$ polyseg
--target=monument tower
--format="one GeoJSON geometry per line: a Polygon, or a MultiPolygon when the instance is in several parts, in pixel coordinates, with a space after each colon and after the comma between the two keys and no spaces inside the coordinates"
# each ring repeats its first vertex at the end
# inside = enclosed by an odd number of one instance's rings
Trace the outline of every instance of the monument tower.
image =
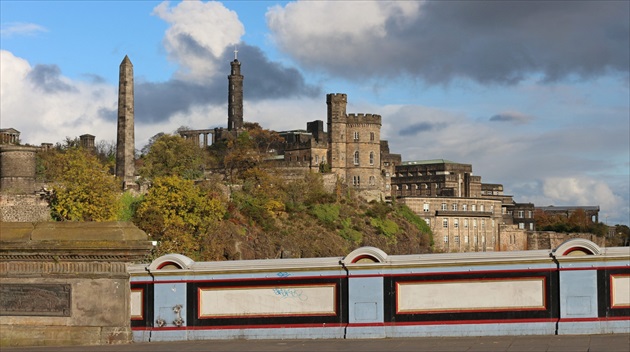
{"type": "Polygon", "coordinates": [[[117,137],[116,162],[116,175],[123,183],[123,188],[126,188],[126,184],[134,182],[135,165],[134,154],[135,150],[134,135],[134,87],[133,66],[127,55],[120,64],[119,77],[118,114],[117,137]]]}
{"type": "Polygon", "coordinates": [[[237,58],[238,50],[235,49],[234,54],[234,59],[231,63],[231,73],[228,77],[229,84],[228,95],[228,131],[239,130],[243,128],[243,75],[241,75],[240,68],[241,65],[237,58]]]}

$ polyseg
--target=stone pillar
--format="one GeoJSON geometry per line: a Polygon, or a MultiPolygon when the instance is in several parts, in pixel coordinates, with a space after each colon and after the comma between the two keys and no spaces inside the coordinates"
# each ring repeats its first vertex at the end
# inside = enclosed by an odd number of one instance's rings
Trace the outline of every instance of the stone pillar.
{"type": "Polygon", "coordinates": [[[64,222],[16,223],[0,222],[0,330],[2,334],[0,347],[12,346],[59,345],[89,345],[131,343],[130,285],[127,265],[143,260],[149,253],[152,246],[145,233],[130,223],[108,222],[64,222]]]}
{"type": "Polygon", "coordinates": [[[133,66],[127,55],[120,64],[119,77],[118,116],[117,139],[116,162],[116,175],[123,183],[125,189],[125,184],[134,182],[135,170],[135,155],[134,132],[134,87],[133,66]]]}

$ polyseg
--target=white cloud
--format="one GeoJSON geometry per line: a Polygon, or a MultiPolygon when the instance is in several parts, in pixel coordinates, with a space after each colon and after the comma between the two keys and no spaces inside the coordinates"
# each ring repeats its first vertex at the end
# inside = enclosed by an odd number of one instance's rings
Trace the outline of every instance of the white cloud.
{"type": "Polygon", "coordinates": [[[39,33],[48,31],[45,27],[32,23],[14,23],[4,24],[0,30],[0,36],[7,38],[18,36],[30,36],[39,33]]]}
{"type": "Polygon", "coordinates": [[[547,197],[553,200],[554,204],[563,205],[599,205],[603,208],[610,209],[617,207],[621,204],[620,198],[614,194],[610,188],[605,182],[582,176],[583,177],[557,177],[547,178],[543,180],[542,189],[542,194],[547,197]]]}
{"type": "Polygon", "coordinates": [[[227,9],[220,2],[183,1],[176,6],[171,8],[168,2],[164,2],[154,8],[153,14],[168,22],[170,26],[165,33],[164,44],[170,59],[180,64],[182,70],[177,73],[178,77],[194,80],[202,80],[214,75],[224,67],[217,67],[217,61],[228,47],[239,43],[245,30],[236,13],[227,9]]]}
{"type": "Polygon", "coordinates": [[[3,128],[11,127],[21,131],[21,142],[37,145],[43,142],[59,142],[67,137],[74,137],[87,133],[95,135],[98,140],[114,140],[116,133],[116,121],[110,121],[99,117],[99,110],[104,108],[115,109],[117,105],[117,93],[115,87],[104,84],[97,84],[71,80],[60,75],[53,78],[57,81],[72,89],[63,89],[55,91],[46,91],[28,75],[36,70],[25,60],[14,55],[10,51],[1,50],[0,55],[1,68],[0,87],[0,99],[2,103],[0,107],[1,124],[3,128]]]}
{"type": "Polygon", "coordinates": [[[600,206],[600,218],[601,222],[607,221],[608,224],[628,224],[630,220],[630,208],[628,202],[627,180],[618,182],[611,177],[604,179],[596,179],[588,176],[578,175],[577,176],[555,177],[546,177],[530,183],[517,191],[515,195],[519,197],[518,201],[531,202],[538,206],[558,205],[577,206],[600,206]]]}
{"type": "Polygon", "coordinates": [[[629,55],[628,44],[628,2],[573,2],[571,7],[556,2],[482,1],[394,1],[298,1],[271,8],[267,13],[267,23],[279,48],[307,67],[319,69],[331,75],[363,81],[367,77],[387,77],[407,75],[432,84],[449,83],[460,78],[466,78],[483,83],[516,84],[532,74],[540,74],[544,81],[557,81],[574,75],[587,78],[600,76],[615,71],[627,76],[629,55]]]}
{"type": "Polygon", "coordinates": [[[363,1],[359,2],[345,1],[303,1],[290,3],[284,7],[276,6],[270,8],[266,15],[268,26],[274,34],[274,38],[280,47],[305,63],[314,63],[313,60],[323,64],[337,60],[346,60],[356,55],[364,55],[373,50],[375,41],[384,40],[388,37],[388,26],[394,23],[398,26],[404,26],[419,15],[419,9],[422,3],[417,1],[398,1],[394,2],[380,1],[363,1]]]}

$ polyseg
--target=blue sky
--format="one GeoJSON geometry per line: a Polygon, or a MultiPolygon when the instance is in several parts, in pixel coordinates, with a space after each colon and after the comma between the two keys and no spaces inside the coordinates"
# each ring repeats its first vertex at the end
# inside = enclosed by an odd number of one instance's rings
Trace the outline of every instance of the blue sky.
{"type": "Polygon", "coordinates": [[[600,205],[602,222],[630,224],[630,186],[629,1],[548,1],[544,2],[454,1],[305,1],[292,2],[256,1],[200,2],[118,1],[4,1],[0,2],[1,46],[1,126],[21,130],[23,142],[37,145],[89,133],[102,141],[115,140],[118,66],[126,54],[133,61],[136,84],[136,149],[140,149],[152,135],[186,126],[197,129],[226,126],[227,76],[235,45],[245,78],[245,119],[274,130],[304,129],[307,121],[326,119],[325,93],[348,93],[348,113],[377,113],[383,116],[382,138],[389,140],[392,152],[402,154],[403,160],[444,159],[471,164],[484,183],[502,183],[517,202],[533,202],[537,205],[600,205]]]}

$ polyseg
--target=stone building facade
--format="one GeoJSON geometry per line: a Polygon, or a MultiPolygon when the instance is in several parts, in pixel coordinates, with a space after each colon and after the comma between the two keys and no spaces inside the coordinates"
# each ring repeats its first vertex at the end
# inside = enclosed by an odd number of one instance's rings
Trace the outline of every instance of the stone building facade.
{"type": "Polygon", "coordinates": [[[498,250],[500,227],[502,222],[501,201],[481,198],[456,197],[417,196],[419,197],[400,197],[396,201],[406,205],[426,222],[432,230],[433,234],[434,247],[436,251],[453,252],[473,252],[498,250]]]}
{"type": "MultiPolygon", "coordinates": [[[[502,250],[502,229],[519,232],[524,235],[526,230],[533,230],[533,205],[529,203],[521,204],[513,202],[512,196],[503,195],[503,186],[499,184],[483,184],[480,176],[473,175],[472,165],[459,163],[442,159],[403,162],[395,168],[392,180],[392,197],[406,205],[426,221],[433,231],[435,249],[450,252],[487,251],[502,250]],[[512,224],[516,224],[512,230],[512,224]]],[[[513,249],[524,249],[515,245],[513,249]]]]}
{"type": "Polygon", "coordinates": [[[395,168],[395,176],[392,180],[392,196],[397,197],[414,197],[418,196],[447,197],[459,197],[476,198],[481,197],[481,177],[472,175],[472,165],[456,163],[448,160],[440,159],[435,160],[413,161],[403,162],[395,168]]]}

